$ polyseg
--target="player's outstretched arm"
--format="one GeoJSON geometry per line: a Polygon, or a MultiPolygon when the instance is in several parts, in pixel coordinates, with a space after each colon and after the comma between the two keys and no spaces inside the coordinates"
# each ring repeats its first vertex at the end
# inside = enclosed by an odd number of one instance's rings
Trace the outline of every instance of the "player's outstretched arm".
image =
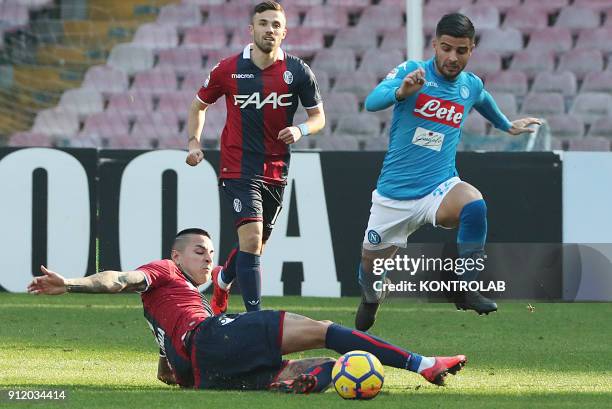
{"type": "Polygon", "coordinates": [[[29,293],[36,294],[59,295],[68,292],[95,293],[112,293],[125,292],[144,291],[147,285],[144,273],[140,271],[130,271],[126,272],[110,271],[104,271],[87,277],[71,279],[67,279],[55,272],[46,268],[45,266],[41,266],[42,276],[37,277],[29,284],[27,289],[29,293]]]}
{"type": "Polygon", "coordinates": [[[529,128],[529,126],[534,125],[542,125],[542,121],[537,118],[529,117],[527,118],[522,118],[511,122],[512,126],[507,132],[512,135],[519,135],[523,133],[532,133],[535,131],[533,128],[529,128]]]}
{"type": "Polygon", "coordinates": [[[367,97],[365,103],[366,110],[372,112],[382,110],[387,108],[398,102],[400,102],[419,91],[425,82],[425,71],[420,67],[408,73],[402,78],[402,71],[398,72],[397,68],[388,75],[386,79],[381,82],[367,97]]]}
{"type": "Polygon", "coordinates": [[[205,113],[208,105],[201,102],[196,98],[195,98],[192,103],[189,111],[187,128],[189,140],[188,141],[188,148],[189,152],[185,162],[191,166],[197,166],[203,159],[203,154],[201,148],[200,139],[205,121],[205,113]]]}

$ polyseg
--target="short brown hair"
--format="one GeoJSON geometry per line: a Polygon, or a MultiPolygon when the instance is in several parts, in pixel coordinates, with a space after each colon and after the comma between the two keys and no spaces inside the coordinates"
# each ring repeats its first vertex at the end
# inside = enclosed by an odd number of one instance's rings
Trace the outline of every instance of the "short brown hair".
{"type": "Polygon", "coordinates": [[[275,1],[269,0],[268,1],[264,1],[258,4],[254,7],[254,10],[253,15],[264,12],[268,10],[273,10],[282,12],[283,14],[285,13],[284,9],[281,4],[275,1]]]}

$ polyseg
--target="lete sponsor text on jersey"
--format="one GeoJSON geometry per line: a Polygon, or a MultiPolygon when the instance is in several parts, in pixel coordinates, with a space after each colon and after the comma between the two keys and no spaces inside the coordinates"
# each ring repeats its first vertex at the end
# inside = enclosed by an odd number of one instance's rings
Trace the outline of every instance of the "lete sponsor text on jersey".
{"type": "Polygon", "coordinates": [[[414,114],[418,117],[436,122],[456,128],[459,128],[464,114],[464,106],[456,103],[438,98],[432,97],[422,92],[417,98],[414,110],[414,114]]]}

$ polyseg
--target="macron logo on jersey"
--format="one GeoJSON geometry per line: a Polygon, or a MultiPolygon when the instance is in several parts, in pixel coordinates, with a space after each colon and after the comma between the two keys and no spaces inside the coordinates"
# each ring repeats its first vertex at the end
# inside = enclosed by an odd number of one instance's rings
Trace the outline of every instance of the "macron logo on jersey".
{"type": "Polygon", "coordinates": [[[293,94],[281,94],[279,95],[275,92],[270,93],[265,99],[261,100],[261,94],[257,92],[252,94],[238,95],[234,95],[234,104],[239,106],[241,109],[247,107],[252,104],[256,109],[260,109],[267,104],[271,104],[275,110],[280,106],[289,106],[293,103],[290,100],[293,94]]]}
{"type": "Polygon", "coordinates": [[[423,93],[421,93],[417,98],[414,111],[415,115],[421,118],[436,122],[456,128],[459,128],[464,114],[464,106],[453,102],[435,98],[423,93]]]}

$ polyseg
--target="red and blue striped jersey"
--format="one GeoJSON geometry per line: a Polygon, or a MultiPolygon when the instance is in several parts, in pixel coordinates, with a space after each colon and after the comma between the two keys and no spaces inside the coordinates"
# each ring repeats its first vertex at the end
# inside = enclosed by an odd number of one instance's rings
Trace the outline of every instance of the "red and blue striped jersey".
{"type": "Polygon", "coordinates": [[[293,118],[300,102],[307,109],[316,107],[322,102],[315,76],[304,61],[279,49],[279,59],[263,71],[251,61],[251,44],[239,54],[222,60],[212,70],[208,78],[197,94],[198,101],[207,104],[213,104],[220,96],[225,96],[227,111],[226,123],[221,136],[220,179],[257,179],[268,183],[279,184],[286,183],[290,158],[290,146],[277,139],[281,130],[293,124],[293,118]]]}

